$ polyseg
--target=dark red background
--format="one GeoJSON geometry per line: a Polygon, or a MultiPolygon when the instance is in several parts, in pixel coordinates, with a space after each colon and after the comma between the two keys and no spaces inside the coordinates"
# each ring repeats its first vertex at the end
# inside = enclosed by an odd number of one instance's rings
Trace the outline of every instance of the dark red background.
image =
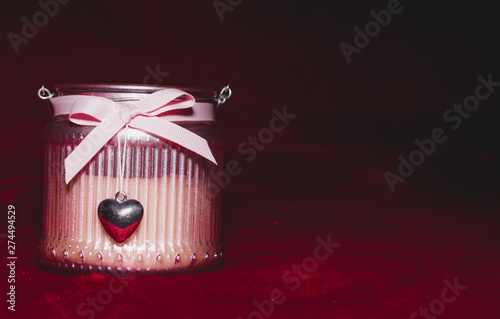
{"type": "MultiPolygon", "coordinates": [[[[43,145],[40,136],[49,115],[45,104],[35,95],[42,82],[48,87],[65,82],[142,83],[147,67],[159,64],[161,71],[171,73],[160,84],[208,87],[218,90],[229,82],[235,93],[217,118],[227,137],[226,158],[239,161],[244,169],[224,191],[224,231],[226,264],[223,270],[213,273],[159,277],[140,276],[131,278],[128,285],[95,318],[144,318],[165,317],[188,318],[245,318],[256,309],[252,302],[267,300],[274,288],[284,290],[287,301],[276,306],[270,318],[405,318],[440,297],[445,281],[458,277],[458,282],[468,287],[438,318],[497,318],[500,314],[498,303],[499,235],[498,228],[499,92],[495,92],[454,132],[442,119],[443,112],[473,93],[480,75],[499,80],[498,11],[487,1],[469,3],[418,1],[402,1],[403,9],[348,65],[339,47],[340,41],[353,42],[355,25],[362,28],[371,18],[369,11],[385,9],[388,1],[352,4],[344,0],[332,5],[324,1],[244,1],[220,21],[210,1],[92,1],[72,0],[15,54],[6,36],[10,32],[20,34],[23,16],[31,18],[40,8],[35,1],[6,1],[2,2],[0,26],[4,36],[0,44],[2,61],[1,157],[1,233],[7,233],[7,204],[16,206],[16,249],[18,256],[16,284],[16,313],[6,310],[8,303],[1,301],[2,316],[25,318],[79,318],[75,307],[107,286],[111,277],[98,275],[65,277],[44,273],[36,264],[35,249],[40,230],[42,195],[43,145]],[[439,126],[446,131],[448,139],[392,194],[384,179],[384,171],[396,172],[399,154],[406,157],[415,148],[414,139],[425,139],[439,126]],[[286,107],[298,117],[249,164],[237,151],[238,144],[268,125],[273,109],[286,107]],[[281,279],[283,273],[313,254],[317,238],[329,236],[342,245],[295,291],[281,279]]],[[[6,240],[2,238],[2,299],[6,298],[6,240]]]]}

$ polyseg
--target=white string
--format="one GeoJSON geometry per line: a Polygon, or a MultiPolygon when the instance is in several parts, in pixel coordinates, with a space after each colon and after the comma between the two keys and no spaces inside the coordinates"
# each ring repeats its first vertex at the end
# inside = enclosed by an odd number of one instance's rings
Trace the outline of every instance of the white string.
{"type": "Polygon", "coordinates": [[[126,138],[125,136],[124,149],[124,153],[122,157],[121,152],[121,145],[120,140],[118,140],[118,144],[119,162],[118,160],[119,168],[119,181],[120,187],[119,192],[124,192],[123,185],[124,174],[126,161],[127,154],[128,134],[128,125],[126,125],[125,130],[126,138]]]}

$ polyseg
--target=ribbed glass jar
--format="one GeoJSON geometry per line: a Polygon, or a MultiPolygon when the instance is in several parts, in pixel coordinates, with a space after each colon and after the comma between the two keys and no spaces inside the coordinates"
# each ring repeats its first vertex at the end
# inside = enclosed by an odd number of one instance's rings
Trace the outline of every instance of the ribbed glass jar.
{"type": "MultiPolygon", "coordinates": [[[[74,273],[123,271],[156,274],[187,273],[216,270],[222,268],[221,217],[221,190],[212,177],[223,168],[223,147],[220,135],[214,121],[180,121],[174,123],[206,139],[218,164],[214,164],[201,156],[176,144],[134,128],[124,128],[104,146],[82,170],[66,185],[64,178],[64,160],[94,127],[77,125],[69,121],[68,116],[53,116],[47,125],[43,134],[45,145],[45,175],[43,225],[39,249],[39,263],[43,269],[60,274],[74,273]],[[114,197],[120,187],[119,163],[123,163],[123,147],[126,138],[128,150],[124,161],[123,190],[129,198],[139,201],[144,209],[143,218],[135,232],[124,243],[118,243],[111,239],[100,223],[96,208],[102,200],[114,197]]],[[[133,101],[166,87],[133,85],[61,85],[56,88],[58,96],[79,94],[100,96],[119,101],[133,101]]],[[[193,95],[201,106],[214,108],[215,91],[202,89],[178,88],[193,95]]]]}

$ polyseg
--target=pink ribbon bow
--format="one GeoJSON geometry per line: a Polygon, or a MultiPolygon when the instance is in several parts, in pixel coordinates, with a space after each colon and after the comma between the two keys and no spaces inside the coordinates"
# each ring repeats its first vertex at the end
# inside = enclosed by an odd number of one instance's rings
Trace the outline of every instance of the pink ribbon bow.
{"type": "Polygon", "coordinates": [[[62,103],[72,103],[72,107],[69,113],[69,120],[75,124],[96,126],[65,160],[65,180],[68,184],[74,176],[94,157],[97,152],[126,125],[148,132],[176,143],[196,153],[217,164],[206,140],[192,132],[167,120],[157,117],[159,115],[169,111],[191,108],[195,103],[194,97],[186,92],[176,89],[164,89],[149,95],[138,101],[118,103],[103,97],[78,95],[57,97],[51,99],[54,105],[62,103]]]}

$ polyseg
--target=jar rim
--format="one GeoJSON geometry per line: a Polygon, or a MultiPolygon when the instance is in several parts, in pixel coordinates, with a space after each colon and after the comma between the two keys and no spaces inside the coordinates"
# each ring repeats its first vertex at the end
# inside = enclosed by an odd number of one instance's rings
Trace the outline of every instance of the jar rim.
{"type": "Polygon", "coordinates": [[[64,83],[55,85],[56,93],[57,96],[72,95],[91,95],[102,96],[107,98],[119,100],[121,99],[140,98],[145,95],[150,94],[163,89],[172,88],[178,89],[186,92],[194,96],[197,101],[213,101],[216,99],[217,95],[216,91],[210,89],[194,87],[186,87],[162,85],[138,84],[116,84],[94,83],[64,83]]]}

